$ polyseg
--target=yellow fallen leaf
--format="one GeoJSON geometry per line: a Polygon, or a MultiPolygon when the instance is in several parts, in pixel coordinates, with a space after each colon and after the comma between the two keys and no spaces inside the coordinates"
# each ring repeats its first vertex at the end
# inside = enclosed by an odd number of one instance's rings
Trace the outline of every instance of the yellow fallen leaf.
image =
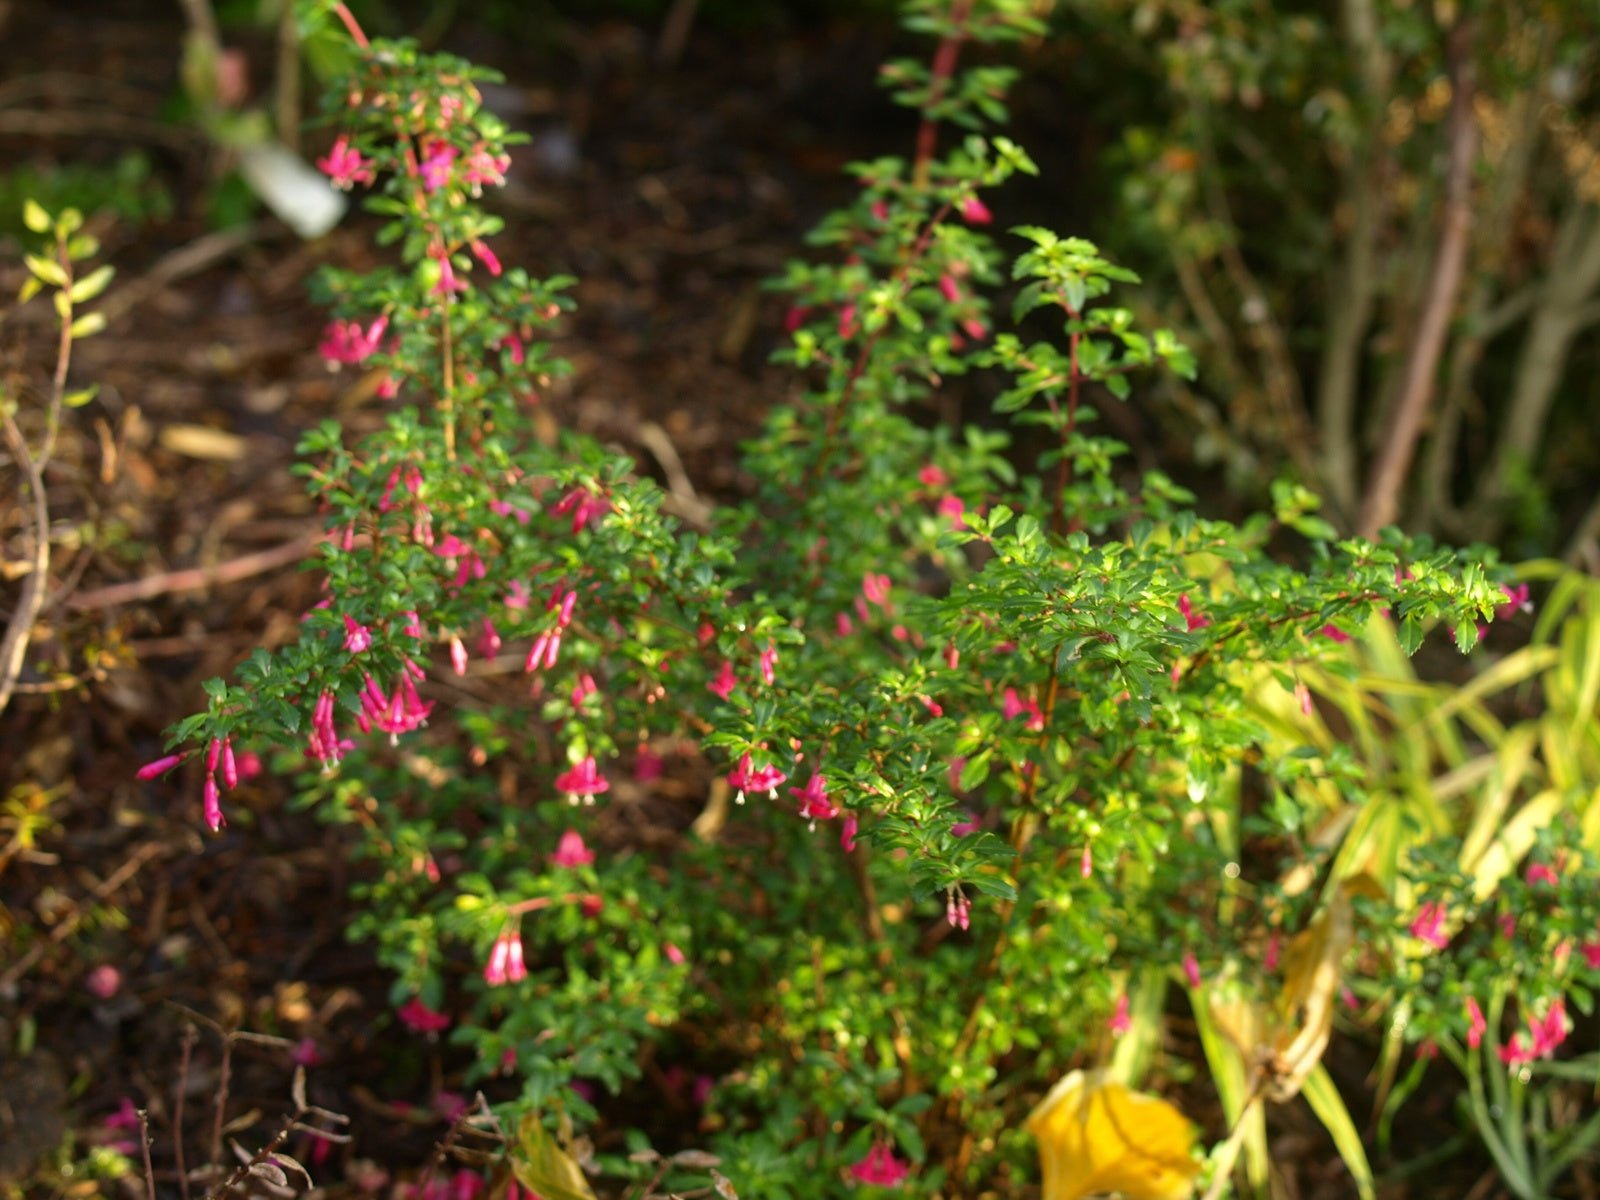
{"type": "Polygon", "coordinates": [[[1071,1200],[1111,1192],[1130,1200],[1186,1200],[1202,1164],[1194,1156],[1194,1128],[1175,1106],[1161,1099],[1133,1091],[1097,1072],[1074,1071],[1061,1080],[1028,1118],[1024,1126],[1039,1142],[1043,1181],[1043,1200],[1071,1200]]]}

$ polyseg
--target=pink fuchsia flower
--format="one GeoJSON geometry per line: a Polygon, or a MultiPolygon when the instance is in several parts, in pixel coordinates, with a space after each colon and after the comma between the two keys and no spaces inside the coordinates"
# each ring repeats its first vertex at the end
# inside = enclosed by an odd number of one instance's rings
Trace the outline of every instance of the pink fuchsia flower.
{"type": "Polygon", "coordinates": [[[865,1157],[850,1167],[849,1172],[852,1178],[861,1183],[890,1188],[898,1187],[908,1173],[908,1167],[897,1159],[889,1145],[876,1141],[865,1157]]]}
{"type": "Polygon", "coordinates": [[[1187,593],[1185,593],[1178,599],[1178,608],[1184,618],[1188,631],[1192,632],[1211,625],[1210,619],[1201,614],[1194,609],[1187,593]]]}
{"type": "Polygon", "coordinates": [[[1002,714],[1008,721],[1024,714],[1028,717],[1024,728],[1035,732],[1043,730],[1045,726],[1044,717],[1036,699],[1030,695],[1025,701],[1013,687],[1007,687],[1002,696],[1002,714]]]}
{"type": "Polygon", "coordinates": [[[475,197],[480,196],[483,185],[499,186],[505,183],[505,172],[509,167],[511,158],[507,155],[494,155],[480,145],[467,158],[463,172],[463,178],[475,197]]]}
{"type": "Polygon", "coordinates": [[[1530,1016],[1529,1021],[1533,1050],[1536,1056],[1543,1057],[1552,1054],[1567,1037],[1570,1027],[1565,1009],[1564,998],[1558,997],[1551,1003],[1542,1019],[1530,1016]]]}
{"type": "Polygon", "coordinates": [[[438,264],[438,278],[430,293],[436,296],[447,297],[467,290],[466,282],[457,278],[450,255],[440,248],[430,254],[438,264]]]}
{"type": "Polygon", "coordinates": [[[1525,873],[1525,880],[1529,886],[1545,885],[1550,886],[1556,886],[1559,882],[1559,877],[1555,869],[1549,864],[1538,862],[1528,864],[1525,873]]]}
{"type": "Polygon", "coordinates": [[[1465,1008],[1469,1023],[1467,1037],[1469,1047],[1475,1049],[1480,1046],[1483,1035],[1487,1029],[1487,1024],[1483,1013],[1475,998],[1469,996],[1465,1001],[1465,1008]]]}
{"type": "Polygon", "coordinates": [[[388,324],[388,316],[380,315],[365,329],[354,320],[334,321],[326,327],[319,351],[332,370],[340,364],[356,365],[370,358],[379,348],[388,324]]]}
{"type": "Polygon", "coordinates": [[[595,854],[589,849],[580,833],[569,829],[562,834],[555,851],[548,857],[553,866],[564,868],[574,868],[589,865],[594,862],[595,854]]]}
{"type": "Polygon", "coordinates": [[[853,852],[856,847],[856,836],[859,830],[859,820],[854,814],[846,814],[841,823],[841,833],[840,840],[841,848],[847,853],[853,852]]]}
{"type": "Polygon", "coordinates": [[[1278,967],[1281,950],[1281,933],[1275,929],[1269,936],[1263,963],[1264,969],[1269,972],[1275,971],[1278,967]]]}
{"type": "MultiPolygon", "coordinates": [[[[450,1185],[450,1200],[479,1200],[486,1187],[486,1181],[476,1172],[461,1168],[453,1174],[450,1185]]],[[[463,1099],[461,1111],[465,1111],[466,1105],[463,1099]]],[[[453,1121],[456,1116],[450,1116],[445,1119],[453,1121]]],[[[436,1098],[436,1110],[441,1108],[436,1098]]],[[[441,1092],[440,1099],[446,1094],[441,1092]]]]}
{"type": "Polygon", "coordinates": [[[204,818],[208,827],[214,832],[218,832],[226,823],[220,807],[220,798],[218,786],[214,776],[207,775],[203,787],[203,804],[204,818]]]}
{"type": "Polygon", "coordinates": [[[952,824],[950,832],[954,837],[963,837],[978,832],[981,827],[977,819],[972,813],[963,811],[962,815],[963,819],[952,824]]]}
{"type": "Polygon", "coordinates": [[[949,274],[942,274],[938,282],[938,287],[941,294],[947,302],[954,304],[959,302],[961,298],[961,293],[959,285],[955,279],[949,274]]]}
{"type": "Polygon", "coordinates": [[[864,575],[862,585],[862,594],[868,602],[878,605],[886,610],[889,608],[889,595],[892,584],[890,576],[884,573],[875,573],[869,572],[864,575]]]}
{"type": "Polygon", "coordinates": [[[1600,937],[1594,941],[1580,944],[1580,951],[1584,956],[1587,967],[1594,970],[1600,970],[1600,937]]]}
{"type": "Polygon", "coordinates": [[[1189,986],[1193,988],[1198,988],[1202,980],[1201,972],[1197,959],[1192,951],[1186,951],[1181,962],[1182,969],[1189,986]]]}
{"type": "MultiPolygon", "coordinates": [[[[103,1118],[102,1125],[105,1129],[120,1132],[137,1132],[141,1126],[139,1112],[129,1097],[123,1097],[117,1110],[103,1118]]],[[[119,1138],[108,1143],[109,1148],[124,1154],[134,1154],[137,1150],[137,1142],[131,1139],[119,1138]]]]}
{"type": "Polygon", "coordinates": [[[986,225],[992,222],[993,216],[986,204],[976,195],[966,197],[960,201],[957,207],[961,216],[967,223],[975,225],[986,225]]]}
{"type": "Polygon", "coordinates": [[[304,1037],[290,1051],[290,1061],[295,1065],[309,1068],[318,1065],[323,1061],[323,1057],[315,1040],[309,1037],[304,1037]]]}
{"type": "Polygon", "coordinates": [[[764,683],[768,686],[772,686],[775,682],[775,666],[778,660],[778,653],[774,645],[769,643],[759,657],[759,673],[764,683]]]}
{"type": "Polygon", "coordinates": [[[595,796],[610,790],[610,784],[598,771],[594,755],[588,755],[555,780],[555,785],[558,790],[569,794],[572,803],[592,804],[595,796]]]}
{"type": "Polygon", "coordinates": [[[554,515],[572,514],[571,532],[575,535],[590,524],[595,523],[611,511],[611,505],[606,499],[593,493],[583,486],[578,486],[569,491],[550,509],[554,515]]]}
{"type": "Polygon", "coordinates": [[[317,160],[316,165],[328,176],[335,187],[346,190],[357,184],[370,185],[375,179],[371,160],[365,159],[349,142],[348,135],[341,135],[323,158],[317,160]]]}
{"type": "Polygon", "coordinates": [[[1321,631],[1322,635],[1337,643],[1342,644],[1347,643],[1351,640],[1350,635],[1346,633],[1333,624],[1326,624],[1321,631]]]}
{"type": "Polygon", "coordinates": [[[939,488],[948,483],[948,477],[945,471],[935,464],[929,463],[919,469],[918,476],[919,482],[928,488],[939,488]]]}
{"type": "Polygon", "coordinates": [[[181,754],[171,754],[142,765],[136,772],[136,779],[143,781],[148,781],[156,778],[168,772],[183,762],[187,755],[181,754]]]}
{"type": "Polygon", "coordinates": [[[799,816],[811,822],[813,829],[817,820],[830,820],[837,816],[840,810],[827,796],[825,775],[814,773],[807,782],[805,788],[790,788],[789,793],[800,801],[799,816]]]}
{"type": "Polygon", "coordinates": [[[1120,1036],[1128,1032],[1131,1027],[1130,1004],[1128,996],[1124,992],[1118,998],[1113,1015],[1108,1022],[1108,1028],[1114,1036],[1120,1036]]]}
{"type": "Polygon", "coordinates": [[[1529,586],[1525,583],[1520,583],[1515,588],[1501,584],[1501,591],[1506,596],[1507,602],[1497,608],[1495,614],[1497,619],[1507,619],[1517,612],[1531,612],[1533,607],[1531,603],[1529,586]]]}
{"type": "Polygon", "coordinates": [[[687,960],[683,951],[672,942],[664,942],[662,949],[664,957],[673,965],[680,966],[685,964],[687,960]]]}
{"type": "Polygon", "coordinates": [[[222,740],[221,766],[224,785],[230,789],[235,788],[238,784],[240,776],[237,761],[235,757],[230,735],[222,740]]]}
{"type": "Polygon", "coordinates": [[[461,677],[467,673],[468,654],[459,636],[455,636],[450,639],[449,649],[450,657],[454,673],[461,677]]]}
{"type": "Polygon", "coordinates": [[[957,888],[950,888],[947,892],[947,906],[946,917],[949,926],[966,931],[970,925],[970,900],[957,888]]]}
{"type": "Polygon", "coordinates": [[[429,1035],[433,1035],[448,1028],[452,1019],[444,1013],[433,1010],[423,1003],[419,997],[414,997],[396,1012],[400,1019],[413,1032],[429,1035]]]}
{"type": "Polygon", "coordinates": [[[1080,877],[1088,880],[1093,874],[1093,866],[1092,845],[1086,842],[1083,848],[1080,864],[1080,877]]]}
{"type": "Polygon", "coordinates": [[[448,182],[451,168],[457,157],[457,150],[446,142],[436,142],[427,147],[426,155],[420,165],[420,171],[424,189],[429,193],[435,192],[448,182]]]}
{"type": "Polygon", "coordinates": [[[476,647],[481,657],[492,658],[498,653],[503,643],[496,627],[491,619],[484,617],[482,621],[480,634],[476,647]]]}
{"type": "Polygon", "coordinates": [[[491,276],[500,276],[503,271],[502,264],[492,249],[481,240],[473,239],[469,244],[469,249],[472,254],[487,270],[491,276]]]}
{"type": "Polygon", "coordinates": [[[1443,924],[1446,914],[1445,906],[1439,901],[1429,901],[1421,906],[1409,927],[1410,934],[1436,949],[1443,949],[1448,945],[1449,937],[1443,930],[1443,924]]]}
{"type": "Polygon", "coordinates": [[[634,779],[644,784],[659,779],[664,772],[665,761],[662,756],[656,753],[647,745],[640,745],[636,753],[634,768],[634,779]]]}
{"type": "Polygon", "coordinates": [[[483,974],[486,983],[492,987],[521,981],[526,975],[522,942],[518,932],[508,930],[502,932],[493,944],[483,974]]]}
{"type": "Polygon", "coordinates": [[[731,661],[724,660],[717,677],[707,684],[707,689],[717,696],[725,702],[738,685],[731,661]]]}
{"type": "Polygon", "coordinates": [[[347,632],[342,647],[347,651],[354,654],[363,653],[371,647],[372,643],[371,630],[367,627],[357,622],[347,614],[342,617],[347,632]]]}
{"type": "Polygon", "coordinates": [[[965,506],[963,500],[958,496],[952,493],[941,497],[936,506],[936,511],[941,515],[947,517],[951,520],[952,527],[958,530],[966,528],[964,517],[965,506]]]}
{"type": "Polygon", "coordinates": [[[727,777],[728,784],[736,789],[736,803],[743,804],[746,791],[768,791],[769,798],[776,799],[778,786],[786,781],[787,775],[773,765],[754,767],[750,753],[746,752],[741,758],[737,766],[727,777]]]}
{"type": "Polygon", "coordinates": [[[839,314],[837,325],[838,335],[845,340],[853,337],[860,327],[857,318],[857,307],[853,302],[843,306],[839,314]]]}

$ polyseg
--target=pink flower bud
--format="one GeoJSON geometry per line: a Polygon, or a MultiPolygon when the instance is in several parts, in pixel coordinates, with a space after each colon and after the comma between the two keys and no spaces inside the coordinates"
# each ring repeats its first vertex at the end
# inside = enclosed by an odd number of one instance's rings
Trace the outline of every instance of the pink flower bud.
{"type": "Polygon", "coordinates": [[[224,785],[230,789],[235,788],[239,781],[239,775],[230,736],[223,740],[221,760],[224,785]]]}
{"type": "Polygon", "coordinates": [[[959,204],[958,210],[962,218],[970,224],[983,225],[991,223],[993,219],[992,213],[980,198],[975,195],[964,198],[959,204]]]}
{"type": "Polygon", "coordinates": [[[203,793],[204,816],[207,826],[215,833],[226,823],[220,807],[220,796],[215,778],[208,774],[204,782],[203,793]]]}
{"type": "Polygon", "coordinates": [[[171,754],[148,763],[139,768],[136,773],[136,779],[146,781],[159,777],[172,769],[184,761],[185,755],[179,754],[171,754]]]}

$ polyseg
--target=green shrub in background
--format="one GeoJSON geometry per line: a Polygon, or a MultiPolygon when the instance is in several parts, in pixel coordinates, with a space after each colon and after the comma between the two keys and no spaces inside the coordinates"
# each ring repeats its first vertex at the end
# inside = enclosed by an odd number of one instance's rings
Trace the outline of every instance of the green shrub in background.
{"type": "Polygon", "coordinates": [[[1593,325],[1600,315],[1600,130],[1595,113],[1598,12],[1592,4],[1388,3],[1358,0],[1312,7],[1261,0],[1095,0],[1058,9],[1058,30],[1080,49],[1070,68],[1114,146],[1100,175],[1108,201],[1121,191],[1116,233],[1129,258],[1148,266],[1140,307],[1193,341],[1203,367],[1196,385],[1172,380],[1152,392],[1175,402],[1200,460],[1224,464],[1237,484],[1263,488],[1287,460],[1327,501],[1339,527],[1370,529],[1399,512],[1408,528],[1440,530],[1456,537],[1507,538],[1520,554],[1561,553],[1593,570],[1600,561],[1600,509],[1593,505],[1593,325]]]}

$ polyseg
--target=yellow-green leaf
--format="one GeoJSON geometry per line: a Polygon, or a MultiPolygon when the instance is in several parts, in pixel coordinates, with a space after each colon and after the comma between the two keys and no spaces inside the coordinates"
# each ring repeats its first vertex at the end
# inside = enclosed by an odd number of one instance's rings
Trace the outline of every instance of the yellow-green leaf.
{"type": "Polygon", "coordinates": [[[87,314],[75,320],[70,327],[70,335],[75,338],[83,338],[90,337],[106,328],[106,321],[102,313],[96,312],[87,314]]]}
{"type": "Polygon", "coordinates": [[[528,1113],[519,1124],[516,1142],[509,1156],[513,1172],[521,1184],[546,1200],[598,1200],[576,1160],[559,1145],[554,1137],[544,1129],[537,1116],[528,1113]]]}
{"type": "Polygon", "coordinates": [[[85,406],[94,399],[98,392],[98,384],[89,387],[68,393],[63,398],[63,402],[66,407],[75,409],[85,406]]]}
{"type": "Polygon", "coordinates": [[[30,276],[22,285],[18,293],[18,304],[26,302],[39,293],[43,286],[38,279],[30,276]]]}
{"type": "Polygon", "coordinates": [[[1356,1184],[1361,1200],[1374,1200],[1375,1195],[1372,1171],[1360,1136],[1346,1107],[1325,1067],[1319,1063],[1306,1077],[1301,1093],[1330,1135],[1340,1155],[1356,1184]]]}
{"type": "Polygon", "coordinates": [[[33,199],[24,200],[23,213],[24,223],[29,230],[37,234],[42,234],[50,230],[52,219],[49,213],[33,199]]]}
{"type": "Polygon", "coordinates": [[[41,281],[58,287],[66,285],[67,278],[64,268],[57,262],[44,256],[30,254],[23,257],[30,272],[41,281]]]}
{"type": "Polygon", "coordinates": [[[103,265],[75,282],[70,290],[70,299],[76,303],[83,303],[97,297],[109,283],[114,274],[114,268],[109,265],[103,265]]]}

